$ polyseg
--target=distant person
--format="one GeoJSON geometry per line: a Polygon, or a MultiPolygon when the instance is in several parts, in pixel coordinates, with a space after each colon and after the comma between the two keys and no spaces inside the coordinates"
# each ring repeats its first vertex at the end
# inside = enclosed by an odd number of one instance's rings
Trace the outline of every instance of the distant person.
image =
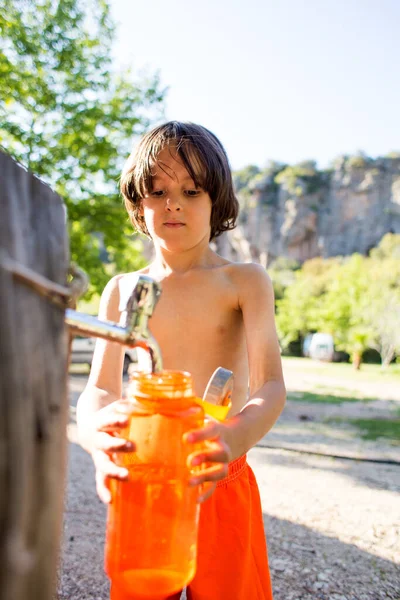
{"type": "MultiPolygon", "coordinates": [[[[202,397],[211,375],[219,365],[234,372],[235,379],[231,413],[224,423],[210,422],[192,434],[190,442],[211,440],[215,448],[203,451],[202,460],[209,465],[190,481],[193,486],[209,481],[218,482],[215,490],[206,502],[203,494],[199,529],[197,574],[187,589],[188,600],[272,600],[272,593],[259,492],[254,475],[246,460],[246,454],[274,425],[284,406],[285,395],[279,347],[274,320],[274,300],[272,284],[264,269],[258,264],[236,264],[224,259],[210,248],[210,242],[223,232],[234,227],[238,213],[238,203],[234,193],[230,168],[224,148],[216,137],[204,127],[190,123],[168,122],[147,133],[127,161],[122,173],[121,189],[133,226],[153,240],[155,259],[140,272],[162,283],[162,293],[150,322],[151,331],[160,346],[165,369],[189,371],[193,377],[196,395],[202,397]]],[[[112,452],[133,450],[125,441],[112,435],[124,426],[116,402],[122,397],[121,376],[124,350],[118,344],[98,340],[88,384],[78,402],[77,417],[82,444],[91,454],[95,464],[98,495],[107,504],[111,499],[108,484],[109,478],[126,479],[127,473],[112,461],[112,452]]],[[[133,273],[115,276],[107,285],[102,295],[99,314],[101,318],[118,322],[120,317],[120,299],[131,292],[136,280],[133,273]]]]}

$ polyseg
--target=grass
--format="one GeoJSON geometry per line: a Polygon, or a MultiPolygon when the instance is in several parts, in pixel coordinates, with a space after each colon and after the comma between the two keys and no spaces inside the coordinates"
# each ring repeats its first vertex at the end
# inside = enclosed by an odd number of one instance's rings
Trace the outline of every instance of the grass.
{"type": "Polygon", "coordinates": [[[359,429],[361,438],[367,440],[371,440],[375,441],[379,438],[384,439],[394,445],[400,445],[400,419],[345,419],[337,417],[325,419],[326,423],[344,424],[353,426],[359,429]]]}
{"type": "Polygon", "coordinates": [[[376,400],[373,398],[364,398],[352,396],[338,395],[330,393],[325,393],[323,394],[306,391],[302,392],[293,392],[289,391],[287,394],[287,399],[290,400],[299,402],[320,403],[327,404],[327,403],[340,405],[346,402],[370,402],[376,400]]]}
{"type": "Polygon", "coordinates": [[[350,380],[353,382],[362,381],[373,382],[380,381],[391,382],[400,384],[400,364],[392,364],[384,370],[379,364],[362,364],[361,369],[357,372],[350,363],[327,363],[299,357],[287,357],[283,356],[282,359],[284,369],[295,371],[303,371],[307,372],[312,371],[320,375],[325,375],[339,378],[345,380],[350,380]]]}
{"type": "MultiPolygon", "coordinates": [[[[325,384],[316,383],[313,387],[313,391],[314,389],[317,393],[324,394],[331,393],[333,390],[332,386],[329,386],[325,384]]],[[[335,394],[340,395],[348,395],[349,391],[349,387],[342,386],[335,384],[334,389],[335,394]]]]}

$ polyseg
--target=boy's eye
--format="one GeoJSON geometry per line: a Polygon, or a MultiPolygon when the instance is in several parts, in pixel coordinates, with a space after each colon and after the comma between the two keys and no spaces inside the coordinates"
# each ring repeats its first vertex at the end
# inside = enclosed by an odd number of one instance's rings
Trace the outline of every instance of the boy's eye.
{"type": "MultiPolygon", "coordinates": [[[[187,189],[189,190],[184,190],[184,194],[188,197],[194,197],[198,196],[201,192],[201,190],[197,189],[187,189]]],[[[162,197],[167,193],[163,190],[154,190],[149,194],[153,197],[162,197]]]]}

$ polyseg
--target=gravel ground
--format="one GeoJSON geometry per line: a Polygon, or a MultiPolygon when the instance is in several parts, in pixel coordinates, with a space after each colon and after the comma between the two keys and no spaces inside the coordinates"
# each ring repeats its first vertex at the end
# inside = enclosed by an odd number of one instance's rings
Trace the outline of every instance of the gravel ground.
{"type": "Polygon", "coordinates": [[[345,600],[377,600],[383,598],[400,599],[400,467],[348,461],[256,448],[251,451],[249,462],[254,469],[259,483],[270,555],[275,600],[345,600]]]}
{"type": "MultiPolygon", "coordinates": [[[[275,600],[361,600],[400,599],[400,466],[331,458],[259,446],[249,453],[249,461],[256,474],[259,483],[269,550],[275,600]]],[[[76,443],[76,432],[72,424],[69,431],[70,445],[68,486],[66,495],[64,536],[58,595],[58,600],[108,600],[108,583],[102,569],[105,522],[105,508],[96,496],[92,460],[76,443]]],[[[360,442],[352,431],[341,432],[332,427],[322,433],[317,423],[299,420],[299,414],[307,410],[315,420],[323,417],[313,405],[300,406],[295,402],[289,404],[278,424],[261,443],[274,445],[283,442],[316,451],[324,450],[337,453],[354,452],[359,456],[392,457],[399,458],[398,449],[376,442],[360,442]]],[[[84,377],[71,377],[71,400],[73,405],[85,382],[84,377]]]]}

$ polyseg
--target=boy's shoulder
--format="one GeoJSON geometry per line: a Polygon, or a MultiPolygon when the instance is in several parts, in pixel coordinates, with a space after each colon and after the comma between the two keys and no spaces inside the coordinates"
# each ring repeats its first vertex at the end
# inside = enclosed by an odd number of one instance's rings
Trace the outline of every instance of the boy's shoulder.
{"type": "Polygon", "coordinates": [[[268,276],[265,268],[261,264],[252,262],[237,262],[226,259],[216,253],[213,253],[212,261],[214,262],[214,266],[221,268],[228,273],[236,274],[240,276],[248,276],[259,277],[268,276]]]}
{"type": "MultiPolygon", "coordinates": [[[[222,259],[215,262],[216,271],[221,274],[216,276],[225,287],[227,283],[235,295],[243,296],[244,293],[257,294],[272,290],[272,283],[266,270],[262,265],[255,263],[247,263],[231,262],[225,259],[222,259]]],[[[103,301],[112,304],[115,310],[119,312],[123,311],[140,275],[149,273],[149,266],[137,271],[116,275],[109,281],[104,290],[103,295],[103,301]]]]}
{"type": "Polygon", "coordinates": [[[260,301],[264,299],[269,302],[273,302],[273,287],[272,282],[266,270],[262,265],[255,263],[242,263],[225,261],[219,265],[220,275],[218,279],[223,283],[223,287],[226,291],[231,290],[233,301],[241,306],[251,305],[256,301],[260,301]]]}
{"type": "Polygon", "coordinates": [[[225,266],[233,272],[241,274],[244,276],[261,276],[266,275],[266,269],[261,265],[257,263],[251,262],[234,262],[226,261],[225,266]]]}
{"type": "Polygon", "coordinates": [[[270,278],[265,268],[261,265],[257,263],[250,263],[228,262],[222,266],[227,274],[231,277],[233,281],[239,285],[256,284],[257,282],[271,284],[270,278]]]}

